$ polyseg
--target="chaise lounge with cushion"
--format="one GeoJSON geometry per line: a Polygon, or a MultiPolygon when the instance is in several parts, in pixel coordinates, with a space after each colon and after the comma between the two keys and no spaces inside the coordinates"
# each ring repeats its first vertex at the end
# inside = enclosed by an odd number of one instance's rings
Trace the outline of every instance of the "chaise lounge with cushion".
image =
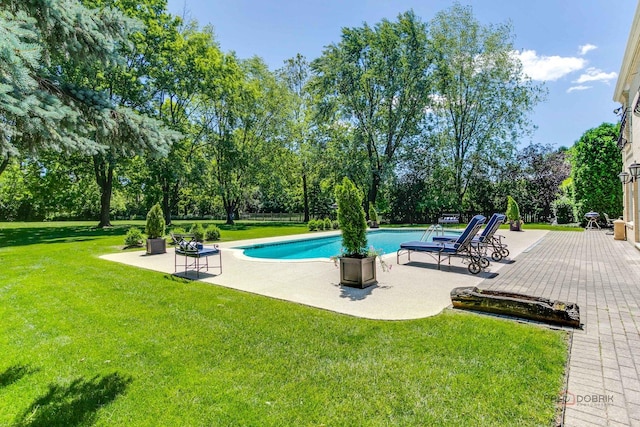
{"type": "MultiPolygon", "coordinates": [[[[506,217],[504,214],[494,213],[491,217],[482,231],[479,235],[473,237],[471,244],[477,247],[480,252],[485,256],[489,245],[492,249],[491,258],[495,261],[499,261],[509,255],[509,252],[506,244],[502,243],[503,236],[494,234],[505,221],[506,217]]],[[[433,236],[433,242],[452,242],[456,240],[452,238],[444,236],[433,236]]]]}
{"type": "Polygon", "coordinates": [[[481,256],[477,247],[472,246],[472,241],[487,218],[481,215],[476,215],[471,220],[463,232],[455,241],[447,242],[434,242],[414,241],[402,243],[397,253],[397,262],[399,265],[399,259],[402,254],[407,253],[409,261],[411,261],[411,252],[420,252],[428,254],[437,260],[438,269],[440,269],[442,257],[447,255],[450,265],[450,260],[452,256],[460,257],[469,260],[468,270],[473,274],[479,273],[482,268],[486,268],[489,264],[489,260],[485,257],[481,256]]]}

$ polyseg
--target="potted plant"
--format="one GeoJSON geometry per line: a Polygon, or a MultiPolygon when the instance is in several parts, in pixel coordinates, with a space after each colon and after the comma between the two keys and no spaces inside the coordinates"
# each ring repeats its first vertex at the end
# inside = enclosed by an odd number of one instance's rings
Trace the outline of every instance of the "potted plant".
{"type": "Polygon", "coordinates": [[[521,231],[521,220],[520,216],[519,207],[516,201],[509,195],[507,201],[507,205],[506,216],[510,223],[510,231],[521,231]]]}
{"type": "Polygon", "coordinates": [[[379,228],[378,217],[377,212],[373,204],[370,201],[369,206],[369,213],[370,227],[373,228],[379,228]]]}
{"type": "Polygon", "coordinates": [[[147,214],[145,231],[147,235],[146,246],[147,250],[147,254],[158,254],[166,252],[166,242],[163,237],[165,233],[165,219],[160,204],[155,204],[147,214]]]}
{"type": "Polygon", "coordinates": [[[335,192],[338,208],[338,220],[342,234],[342,245],[345,251],[339,256],[340,276],[340,285],[363,288],[376,284],[376,267],[375,262],[377,255],[370,255],[367,246],[366,230],[367,226],[364,209],[362,205],[363,195],[346,176],[341,184],[337,185],[335,192]]]}

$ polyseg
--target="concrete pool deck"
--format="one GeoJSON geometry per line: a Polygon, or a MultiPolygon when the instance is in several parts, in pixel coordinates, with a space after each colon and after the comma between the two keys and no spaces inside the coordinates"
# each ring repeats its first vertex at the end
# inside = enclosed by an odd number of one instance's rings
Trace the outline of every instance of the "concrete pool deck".
{"type": "MultiPolygon", "coordinates": [[[[312,237],[329,236],[340,232],[312,233],[301,235],[227,242],[221,243],[223,271],[221,275],[216,267],[199,273],[199,281],[354,316],[372,319],[397,320],[421,318],[436,315],[451,304],[450,291],[458,286],[476,286],[485,280],[496,277],[506,263],[518,261],[518,255],[535,246],[548,232],[544,230],[527,230],[520,232],[500,231],[511,254],[507,261],[494,262],[484,271],[476,275],[470,274],[460,258],[452,258],[450,267],[444,260],[440,271],[436,263],[428,254],[413,253],[411,262],[407,262],[407,255],[400,257],[401,264],[396,264],[396,253],[387,254],[382,257],[392,268],[384,273],[378,265],[378,284],[363,290],[339,286],[339,270],[331,260],[325,259],[298,261],[281,261],[250,258],[243,255],[241,250],[233,247],[255,244],[302,239],[312,237]]],[[[131,251],[100,256],[104,259],[174,275],[174,248],[169,246],[166,254],[147,255],[142,251],[131,251]]],[[[188,274],[177,272],[177,276],[196,279],[195,272],[189,270],[188,274]]]]}

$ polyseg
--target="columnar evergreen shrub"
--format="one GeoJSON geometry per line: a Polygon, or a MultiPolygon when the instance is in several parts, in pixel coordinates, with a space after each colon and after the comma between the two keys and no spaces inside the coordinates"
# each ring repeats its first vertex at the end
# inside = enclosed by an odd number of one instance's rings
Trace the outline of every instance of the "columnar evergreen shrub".
{"type": "Polygon", "coordinates": [[[519,207],[517,203],[513,197],[509,196],[507,196],[507,206],[506,215],[508,220],[511,221],[516,221],[520,220],[520,214],[519,207]]]}
{"type": "Polygon", "coordinates": [[[329,218],[325,218],[323,222],[323,229],[326,230],[331,230],[332,228],[332,223],[330,219],[329,218]]]}
{"type": "Polygon", "coordinates": [[[314,219],[310,219],[307,224],[309,231],[316,231],[317,229],[317,221],[314,219]]]}
{"type": "Polygon", "coordinates": [[[156,203],[147,214],[146,223],[146,227],[145,231],[147,235],[150,239],[160,238],[164,236],[165,232],[165,221],[163,212],[161,207],[159,203],[156,203]]]}
{"type": "Polygon", "coordinates": [[[369,212],[369,217],[370,221],[377,222],[378,220],[378,215],[373,203],[370,202],[369,205],[369,209],[368,214],[369,212]]]}
{"type": "Polygon", "coordinates": [[[338,220],[342,233],[342,238],[343,246],[346,252],[345,255],[353,257],[366,256],[367,252],[366,223],[365,213],[362,206],[363,196],[361,191],[345,176],[341,184],[336,186],[335,195],[338,207],[338,220]]]}

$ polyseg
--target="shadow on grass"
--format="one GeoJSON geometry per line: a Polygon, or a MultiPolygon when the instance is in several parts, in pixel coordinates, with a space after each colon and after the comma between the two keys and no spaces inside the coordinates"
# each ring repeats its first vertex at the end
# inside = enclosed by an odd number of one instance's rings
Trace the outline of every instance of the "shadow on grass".
{"type": "Polygon", "coordinates": [[[27,375],[37,372],[40,369],[33,368],[28,365],[17,364],[7,368],[4,372],[0,373],[0,388],[8,387],[10,385],[18,381],[27,375]]]}
{"type": "Polygon", "coordinates": [[[44,243],[53,243],[76,242],[86,241],[107,236],[124,236],[131,226],[129,225],[119,225],[108,228],[98,228],[90,226],[73,226],[42,227],[29,227],[0,229],[0,241],[4,242],[3,246],[20,246],[44,243]]]}
{"type": "Polygon", "coordinates": [[[48,392],[34,401],[24,412],[16,422],[15,426],[68,426],[89,425],[94,423],[99,409],[113,402],[117,397],[125,392],[132,379],[115,372],[102,377],[96,376],[89,380],[79,378],[66,386],[50,384],[48,392]]]}

